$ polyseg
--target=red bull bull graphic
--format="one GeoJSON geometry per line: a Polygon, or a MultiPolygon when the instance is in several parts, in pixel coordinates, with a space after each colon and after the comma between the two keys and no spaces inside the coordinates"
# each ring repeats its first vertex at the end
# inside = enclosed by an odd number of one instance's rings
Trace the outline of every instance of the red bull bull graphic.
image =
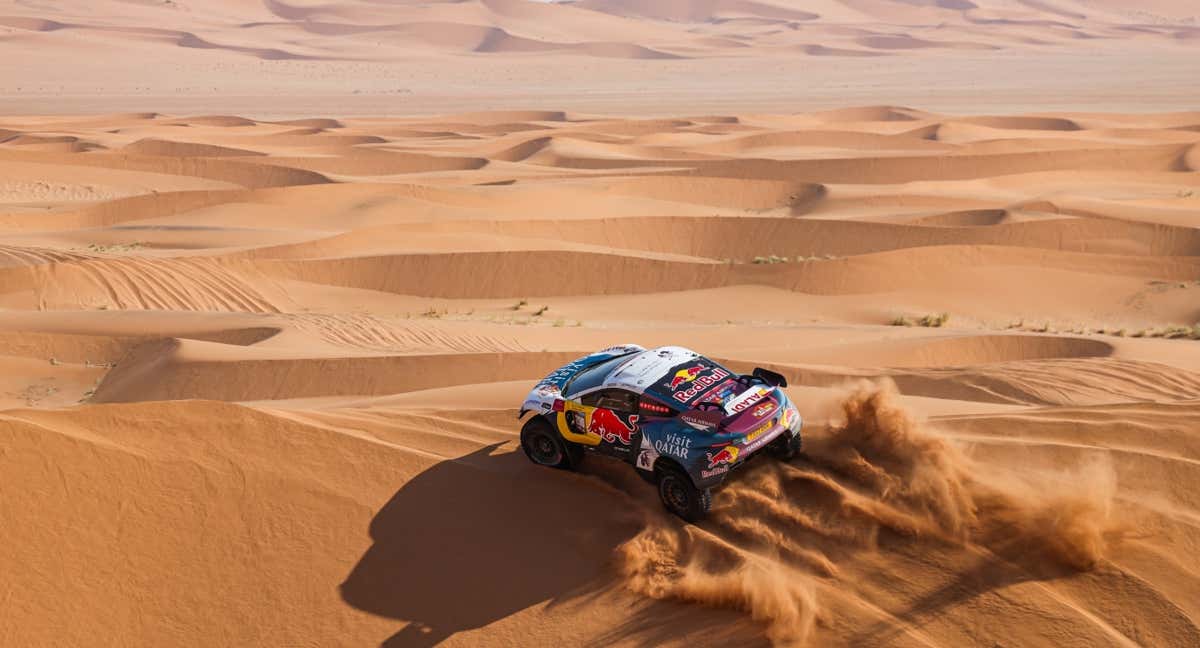
{"type": "Polygon", "coordinates": [[[788,407],[784,412],[780,420],[780,424],[788,429],[792,429],[794,426],[798,417],[798,412],[794,408],[788,407]]]}
{"type": "MultiPolygon", "coordinates": [[[[713,386],[729,377],[729,373],[724,369],[717,367],[709,374],[699,374],[687,379],[681,388],[672,388],[677,390],[672,394],[672,398],[681,403],[687,403],[713,386]]],[[[681,378],[677,372],[675,379],[671,380],[673,385],[681,378]]],[[[692,371],[689,369],[680,371],[692,371]]]]}
{"type": "Polygon", "coordinates": [[[706,369],[701,364],[695,366],[681,369],[676,372],[670,383],[670,387],[673,391],[677,389],[682,385],[693,381],[706,369]]]}
{"type": "Polygon", "coordinates": [[[608,409],[597,409],[592,412],[588,425],[587,433],[598,435],[603,442],[614,443],[618,441],[625,445],[630,445],[632,435],[637,429],[636,425],[639,415],[627,415],[628,421],[623,420],[622,416],[608,409]]]}
{"type": "Polygon", "coordinates": [[[730,445],[724,447],[714,455],[710,452],[706,453],[708,461],[708,468],[711,469],[719,465],[726,464],[730,465],[736,462],[739,454],[739,449],[735,446],[730,445]]]}

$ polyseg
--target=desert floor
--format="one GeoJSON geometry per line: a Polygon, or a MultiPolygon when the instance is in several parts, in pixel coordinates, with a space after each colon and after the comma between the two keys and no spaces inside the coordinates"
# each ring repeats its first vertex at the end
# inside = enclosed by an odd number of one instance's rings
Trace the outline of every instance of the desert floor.
{"type": "Polygon", "coordinates": [[[0,643],[7,645],[759,645],[1200,645],[1200,229],[1200,113],[962,116],[883,107],[794,114],[730,114],[639,119],[556,111],[486,112],[428,118],[265,121],[229,116],[179,118],[155,114],[0,118],[0,643]],[[669,517],[630,468],[595,458],[578,475],[536,468],[518,450],[516,410],[533,381],[565,361],[606,345],[686,344],[742,370],[761,364],[786,374],[807,421],[808,456],[785,466],[760,461],[719,492],[713,519],[694,527],[669,517]]]}

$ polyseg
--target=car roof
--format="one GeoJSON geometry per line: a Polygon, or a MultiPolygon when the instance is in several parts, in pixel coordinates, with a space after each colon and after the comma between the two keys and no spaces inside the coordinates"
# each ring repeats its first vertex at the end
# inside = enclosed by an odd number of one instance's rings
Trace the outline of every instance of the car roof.
{"type": "Polygon", "coordinates": [[[629,390],[640,394],[664,377],[670,369],[680,364],[700,358],[700,354],[687,348],[676,346],[664,346],[634,354],[611,371],[600,386],[604,388],[620,388],[629,390]]]}

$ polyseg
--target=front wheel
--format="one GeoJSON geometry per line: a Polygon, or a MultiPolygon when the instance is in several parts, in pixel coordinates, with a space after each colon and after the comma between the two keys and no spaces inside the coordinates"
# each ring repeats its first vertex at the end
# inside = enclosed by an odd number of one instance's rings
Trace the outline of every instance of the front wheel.
{"type": "Polygon", "coordinates": [[[536,417],[529,420],[522,428],[520,439],[522,448],[529,459],[539,465],[562,469],[572,469],[578,464],[582,454],[579,448],[573,444],[568,444],[554,428],[542,418],[536,417]]]}
{"type": "Polygon", "coordinates": [[[695,486],[689,476],[681,470],[674,467],[668,467],[661,470],[658,475],[658,486],[660,497],[665,507],[674,514],[689,522],[698,522],[706,517],[711,507],[711,491],[707,489],[700,489],[695,486]]]}

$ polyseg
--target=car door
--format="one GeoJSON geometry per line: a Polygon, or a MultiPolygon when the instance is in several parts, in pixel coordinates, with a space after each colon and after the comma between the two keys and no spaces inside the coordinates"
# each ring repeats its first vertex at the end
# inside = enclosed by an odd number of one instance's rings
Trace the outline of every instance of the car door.
{"type": "Polygon", "coordinates": [[[626,457],[640,445],[641,437],[638,408],[638,397],[635,393],[621,389],[602,389],[584,396],[580,399],[583,405],[594,408],[589,414],[587,422],[587,433],[599,435],[601,443],[598,449],[606,453],[626,457]]]}

